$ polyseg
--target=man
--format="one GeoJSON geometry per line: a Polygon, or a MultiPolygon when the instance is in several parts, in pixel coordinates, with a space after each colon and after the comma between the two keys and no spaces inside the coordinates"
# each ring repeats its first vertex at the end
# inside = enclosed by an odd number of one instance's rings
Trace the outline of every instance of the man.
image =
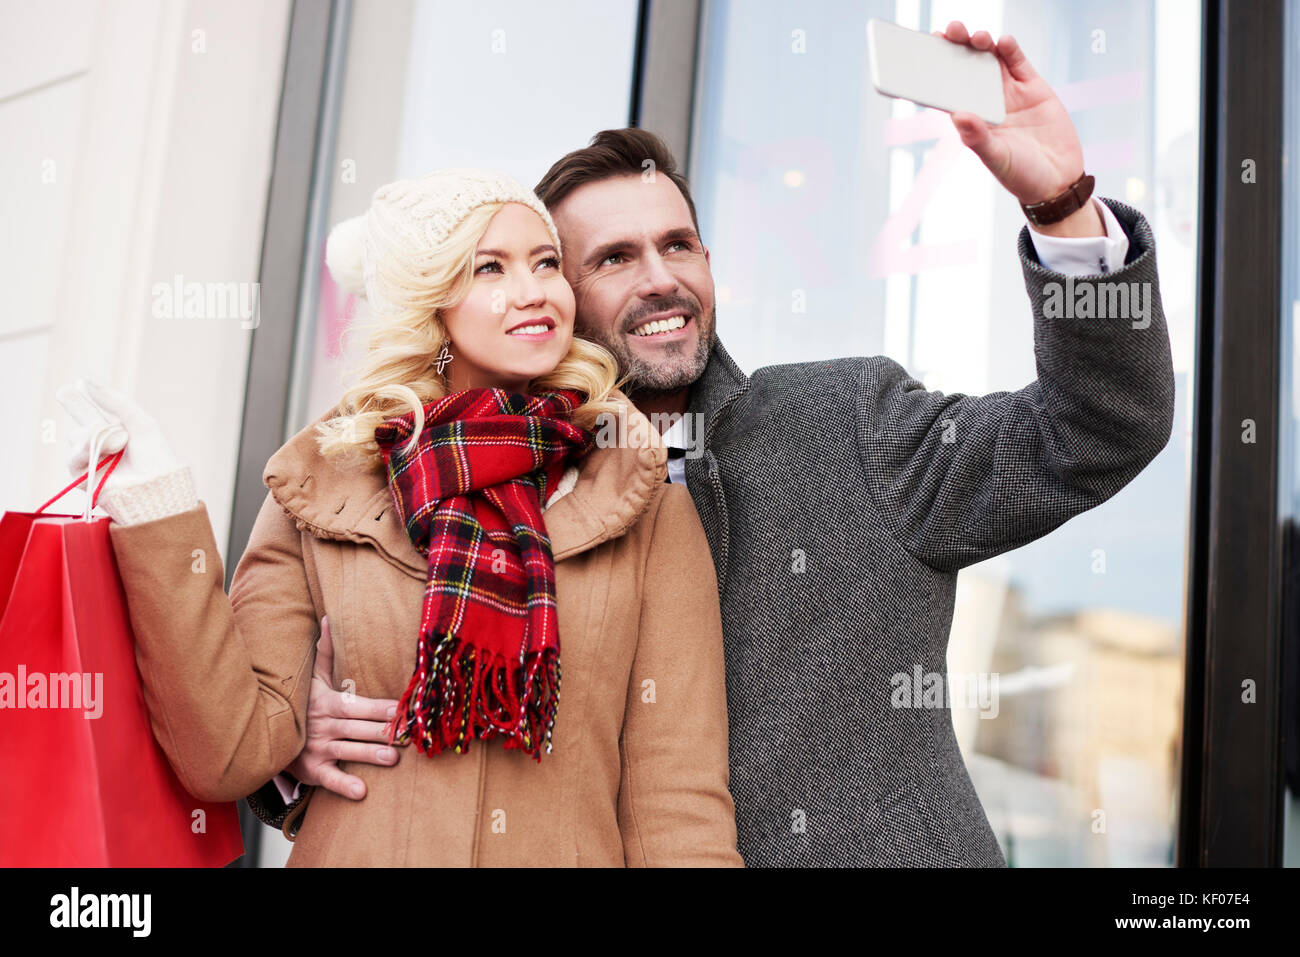
{"type": "MultiPolygon", "coordinates": [[[[605,131],[555,164],[536,188],[562,234],[564,272],[576,292],[579,333],[607,346],[631,378],[627,391],[643,413],[686,414],[664,434],[670,445],[695,447],[670,459],[670,480],[687,484],[714,553],[726,640],[731,776],[741,854],[748,865],[1006,865],[963,763],[947,707],[919,701],[900,708],[892,676],[921,672],[943,675],[958,570],[1031,541],[1118,492],[1168,443],[1173,417],[1173,373],[1149,226],[1139,212],[1114,200],[1078,202],[1084,159],[1069,115],[1010,35],[997,42],[954,21],[947,39],[994,52],[1002,59],[1007,120],[995,130],[970,114],[952,114],[963,140],[1036,220],[1045,201],[1059,199],[1061,220],[1021,230],[1018,246],[1034,318],[1038,380],[1018,392],[972,397],[929,392],[884,356],[776,366],[744,376],[716,339],[714,286],[688,186],[662,142],[642,130],[605,131]],[[1140,316],[1080,317],[1052,306],[1070,274],[1076,290],[1109,282],[1147,291],[1149,310],[1140,316]]],[[[353,741],[378,740],[387,702],[344,702],[323,684],[312,706],[369,720],[353,741]]],[[[296,772],[309,783],[323,782],[320,746],[296,772]]],[[[269,786],[254,798],[265,821],[281,821],[264,806],[279,803],[269,786]]]]}

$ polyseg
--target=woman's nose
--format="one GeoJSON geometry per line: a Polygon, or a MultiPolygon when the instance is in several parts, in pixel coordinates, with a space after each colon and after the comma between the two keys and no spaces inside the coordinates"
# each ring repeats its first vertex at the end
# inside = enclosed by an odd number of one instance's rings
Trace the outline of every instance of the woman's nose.
{"type": "Polygon", "coordinates": [[[540,279],[534,275],[529,273],[519,277],[513,285],[513,303],[516,308],[536,305],[545,301],[545,288],[540,279]]]}

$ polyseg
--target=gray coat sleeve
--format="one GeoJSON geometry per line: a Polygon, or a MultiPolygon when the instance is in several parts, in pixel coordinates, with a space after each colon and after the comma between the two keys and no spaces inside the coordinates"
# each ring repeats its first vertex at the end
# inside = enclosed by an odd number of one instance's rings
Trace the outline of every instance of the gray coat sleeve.
{"type": "Polygon", "coordinates": [[[1159,293],[1153,236],[1145,217],[1128,205],[1104,198],[1127,232],[1131,247],[1123,270],[1073,279],[1073,296],[1066,276],[1040,265],[1025,227],[1019,236],[1019,251],[1034,321],[1037,380],[1021,390],[976,397],[927,391],[891,359],[872,359],[864,365],[856,412],[859,444],[870,494],[899,542],[915,557],[938,570],[953,571],[1034,540],[1078,514],[1108,499],[1138,474],[1170,440],[1174,411],[1174,381],[1169,339],[1159,293]],[[1122,316],[1108,283],[1121,283],[1139,297],[1122,316]],[[1086,307],[1088,293],[1106,303],[1107,318],[1086,307]]]}
{"type": "MultiPolygon", "coordinates": [[[[312,790],[311,786],[303,785],[296,800],[286,804],[273,781],[267,783],[254,793],[247,795],[245,799],[252,813],[264,824],[281,831],[287,819],[308,797],[312,790]]],[[[293,838],[296,834],[296,826],[291,833],[286,833],[286,837],[293,838]]],[[[293,823],[301,824],[301,817],[293,823]]]]}

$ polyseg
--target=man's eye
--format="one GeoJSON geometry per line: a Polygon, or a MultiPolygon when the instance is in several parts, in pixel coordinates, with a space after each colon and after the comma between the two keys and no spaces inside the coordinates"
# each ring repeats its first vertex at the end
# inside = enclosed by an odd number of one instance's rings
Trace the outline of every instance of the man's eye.
{"type": "Polygon", "coordinates": [[[602,265],[609,263],[612,260],[625,258],[623,253],[619,252],[620,253],[613,253],[609,255],[602,260],[602,265]]]}
{"type": "Polygon", "coordinates": [[[690,245],[687,241],[677,240],[670,243],[670,247],[675,246],[679,246],[683,248],[688,250],[692,247],[690,245]]]}
{"type": "Polygon", "coordinates": [[[499,272],[501,268],[499,262],[494,260],[483,263],[475,271],[475,275],[490,267],[494,267],[499,272]]]}

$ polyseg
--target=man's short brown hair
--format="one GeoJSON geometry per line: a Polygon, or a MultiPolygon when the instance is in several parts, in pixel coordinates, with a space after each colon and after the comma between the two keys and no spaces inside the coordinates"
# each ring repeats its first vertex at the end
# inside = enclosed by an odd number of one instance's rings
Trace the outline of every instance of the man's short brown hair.
{"type": "Polygon", "coordinates": [[[686,202],[697,234],[700,228],[687,179],[678,171],[676,161],[666,143],[654,133],[642,129],[629,127],[599,131],[591,140],[589,146],[569,152],[551,167],[535,187],[535,193],[552,213],[567,195],[582,185],[628,174],[643,174],[647,160],[652,161],[655,172],[666,176],[676,185],[686,202]]]}

